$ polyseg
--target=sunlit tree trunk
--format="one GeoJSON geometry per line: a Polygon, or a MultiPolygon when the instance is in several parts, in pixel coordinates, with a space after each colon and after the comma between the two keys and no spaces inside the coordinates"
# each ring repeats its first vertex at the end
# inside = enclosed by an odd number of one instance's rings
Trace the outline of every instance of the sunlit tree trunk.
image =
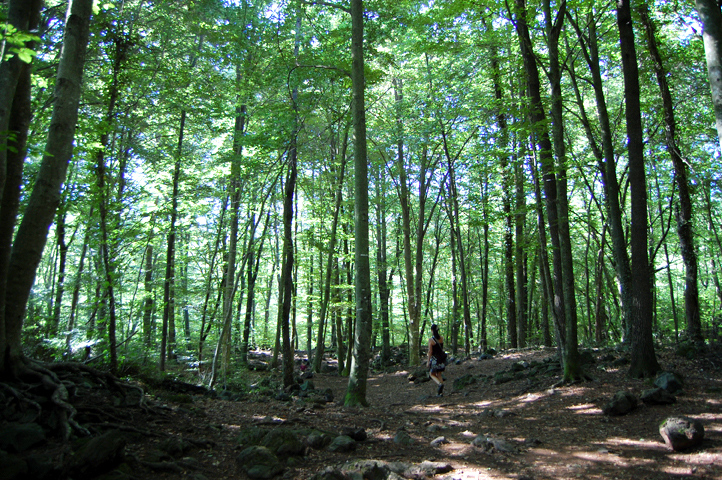
{"type": "MultiPolygon", "coordinates": [[[[692,203],[686,165],[677,144],[677,127],[674,112],[674,106],[667,78],[669,73],[664,64],[657,45],[655,27],[649,16],[647,4],[642,2],[639,9],[641,20],[645,30],[648,48],[652,58],[664,110],[666,144],[674,167],[679,199],[679,210],[677,214],[677,231],[680,243],[680,249],[685,267],[685,306],[686,332],[689,338],[696,342],[703,342],[700,313],[699,293],[697,279],[698,275],[697,254],[695,249],[692,228],[692,203]]],[[[722,21],[722,16],[718,18],[722,21]]]]}
{"type": "Polygon", "coordinates": [[[55,102],[42,161],[26,208],[15,237],[6,277],[2,279],[6,284],[4,317],[0,317],[0,330],[4,327],[5,337],[0,339],[0,375],[17,373],[23,358],[21,339],[22,326],[27,303],[46,241],[49,227],[55,216],[60,199],[61,188],[66,176],[68,164],[73,152],[73,143],[78,116],[78,108],[81,90],[81,82],[89,34],[89,25],[93,2],[89,0],[75,0],[69,6],[54,96],[55,102]]]}
{"type": "Polygon", "coordinates": [[[716,124],[720,145],[722,148],[722,14],[719,3],[714,0],[695,0],[696,8],[703,26],[703,38],[708,74],[708,78],[711,90],[712,102],[715,114],[716,124]]]}
{"type": "Polygon", "coordinates": [[[354,174],[355,214],[354,231],[356,240],[355,249],[355,288],[356,324],[353,348],[353,358],[350,370],[349,381],[344,403],[348,407],[368,404],[366,397],[366,391],[372,327],[370,267],[369,252],[368,185],[365,102],[365,83],[363,49],[364,9],[362,0],[351,0],[352,36],[351,40],[354,143],[354,174]]]}
{"type": "Polygon", "coordinates": [[[160,371],[164,371],[166,358],[170,359],[174,358],[175,340],[175,324],[174,320],[175,300],[174,284],[175,280],[175,252],[176,246],[178,206],[179,185],[183,142],[186,114],[186,110],[182,110],[181,113],[178,137],[178,144],[174,166],[171,206],[171,212],[170,223],[167,238],[166,266],[164,284],[162,332],[160,359],[160,371]]]}

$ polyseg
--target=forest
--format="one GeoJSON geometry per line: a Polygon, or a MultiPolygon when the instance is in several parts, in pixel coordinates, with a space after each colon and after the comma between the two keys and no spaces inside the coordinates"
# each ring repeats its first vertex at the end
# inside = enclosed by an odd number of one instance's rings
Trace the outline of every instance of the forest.
{"type": "Polygon", "coordinates": [[[558,348],[566,384],[584,379],[580,348],[622,345],[631,353],[630,377],[653,377],[660,369],[654,347],[686,342],[701,347],[718,342],[722,324],[720,137],[722,130],[721,58],[722,15],[717,3],[560,1],[473,2],[456,0],[340,1],[201,0],[174,2],[135,0],[11,1],[3,2],[3,56],[0,68],[0,187],[0,372],[5,379],[46,372],[43,362],[78,362],[122,376],[138,368],[162,373],[190,366],[196,383],[211,387],[242,382],[253,351],[272,351],[270,365],[282,369],[285,385],[293,383],[294,352],[302,352],[317,373],[329,353],[348,380],[347,405],[366,405],[368,367],[423,363],[430,324],[438,324],[453,356],[541,346],[558,348]]]}

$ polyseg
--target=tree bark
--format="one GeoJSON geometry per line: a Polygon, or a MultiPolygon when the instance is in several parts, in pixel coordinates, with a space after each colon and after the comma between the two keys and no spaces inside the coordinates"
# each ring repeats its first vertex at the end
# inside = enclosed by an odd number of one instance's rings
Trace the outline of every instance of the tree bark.
{"type": "Polygon", "coordinates": [[[330,236],[328,242],[328,256],[326,260],[325,278],[324,279],[319,318],[318,335],[316,345],[316,350],[313,367],[314,371],[320,372],[324,354],[325,347],[324,343],[325,329],[327,323],[328,309],[331,293],[331,282],[333,266],[336,261],[336,250],[338,222],[342,204],[343,194],[343,187],[347,158],[346,154],[348,142],[348,127],[345,131],[341,155],[341,162],[335,194],[335,203],[330,236]]]}
{"type": "Polygon", "coordinates": [[[627,341],[631,319],[632,294],[631,270],[624,227],[622,220],[622,208],[620,204],[620,189],[617,177],[617,168],[613,142],[613,138],[601,74],[596,21],[591,11],[587,20],[589,31],[586,38],[578,25],[578,23],[569,13],[567,17],[577,33],[582,52],[590,69],[595,96],[601,137],[601,151],[594,140],[590,123],[587,119],[581,96],[576,85],[576,79],[572,70],[571,80],[574,86],[583,124],[590,144],[599,164],[599,170],[601,174],[611,240],[615,271],[619,282],[622,307],[622,323],[625,328],[624,341],[627,341]]]}
{"type": "Polygon", "coordinates": [[[647,209],[647,193],[643,147],[643,134],[641,118],[639,78],[630,4],[630,0],[617,0],[617,23],[619,31],[626,106],[625,115],[627,126],[629,161],[629,179],[631,191],[631,216],[632,292],[631,359],[629,375],[634,378],[654,376],[660,368],[655,355],[652,333],[652,286],[647,247],[648,224],[647,209]]]}
{"type": "Polygon", "coordinates": [[[718,135],[721,148],[722,148],[722,14],[718,2],[714,0],[695,0],[696,8],[703,26],[703,38],[708,74],[708,78],[711,90],[712,102],[714,110],[718,135]]]}
{"type": "MultiPolygon", "coordinates": [[[[15,143],[7,134],[11,131],[18,132],[10,127],[13,115],[13,105],[19,98],[16,93],[19,82],[27,81],[21,78],[28,74],[29,65],[22,61],[18,55],[11,55],[7,50],[7,40],[3,37],[0,52],[3,56],[0,66],[0,199],[2,199],[4,190],[8,176],[8,145],[15,143]]],[[[42,0],[10,0],[7,10],[6,24],[13,27],[19,32],[24,33],[37,28],[42,0]]],[[[25,46],[33,50],[34,42],[25,46]]]]}
{"type": "Polygon", "coordinates": [[[48,229],[54,218],[60,199],[61,188],[66,176],[68,163],[72,155],[74,134],[77,121],[83,69],[89,34],[89,25],[93,0],[76,0],[69,5],[62,51],[58,68],[53,112],[43,158],[32,193],[16,235],[8,269],[5,314],[5,345],[0,344],[0,374],[14,370],[22,359],[21,336],[22,325],[28,299],[47,238],[48,229]]]}
{"type": "Polygon", "coordinates": [[[703,342],[701,323],[699,295],[697,279],[698,275],[697,254],[695,249],[692,228],[692,203],[686,165],[677,144],[676,135],[677,126],[674,114],[674,107],[667,77],[670,72],[666,69],[657,45],[655,26],[649,16],[647,4],[643,2],[640,6],[640,18],[645,30],[648,48],[653,61],[655,73],[660,90],[664,112],[665,124],[665,136],[668,150],[674,167],[676,183],[678,187],[679,207],[677,214],[677,232],[680,243],[680,249],[685,267],[685,304],[686,334],[693,342],[703,342]]]}
{"type": "Polygon", "coordinates": [[[175,344],[175,328],[174,324],[175,296],[174,288],[175,278],[175,247],[177,232],[177,226],[179,185],[183,142],[186,114],[185,108],[181,113],[176,157],[174,162],[173,185],[171,203],[171,215],[169,229],[167,237],[166,268],[165,272],[163,306],[162,334],[160,358],[160,372],[164,371],[166,358],[173,359],[175,344]]]}
{"type": "Polygon", "coordinates": [[[566,310],[565,285],[563,277],[562,248],[560,240],[560,224],[561,220],[559,211],[556,173],[552,153],[552,145],[547,128],[545,111],[542,103],[538,68],[532,46],[526,15],[526,0],[516,0],[517,12],[517,20],[516,27],[520,40],[520,45],[526,74],[527,86],[527,94],[531,103],[530,110],[530,116],[532,124],[534,143],[538,144],[546,206],[550,241],[552,247],[553,269],[550,273],[553,280],[553,288],[549,290],[553,300],[552,306],[555,311],[554,318],[558,344],[563,362],[567,357],[566,326],[566,310]]]}
{"type": "Polygon", "coordinates": [[[344,403],[347,407],[360,405],[367,406],[366,392],[372,323],[369,246],[368,191],[367,150],[365,104],[365,87],[363,45],[364,13],[363,0],[351,0],[352,36],[351,40],[352,60],[353,121],[354,127],[354,155],[355,179],[354,184],[355,202],[355,273],[355,286],[356,324],[353,348],[353,358],[350,370],[349,381],[344,403]]]}

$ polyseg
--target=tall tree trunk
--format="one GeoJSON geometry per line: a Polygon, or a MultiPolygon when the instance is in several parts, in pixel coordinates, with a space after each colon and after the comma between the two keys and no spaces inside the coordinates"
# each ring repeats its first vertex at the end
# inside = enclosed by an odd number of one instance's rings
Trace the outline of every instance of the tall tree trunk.
{"type": "Polygon", "coordinates": [[[401,210],[402,225],[403,251],[406,283],[407,305],[409,320],[409,328],[408,332],[409,338],[409,365],[416,366],[419,362],[419,314],[419,306],[415,288],[414,265],[412,261],[410,197],[406,166],[404,158],[403,123],[400,110],[403,99],[402,83],[400,79],[394,79],[394,90],[396,106],[397,138],[397,169],[399,177],[399,198],[401,210]]]}
{"type": "Polygon", "coordinates": [[[581,116],[589,142],[598,161],[601,175],[611,239],[615,270],[619,282],[622,307],[622,323],[625,327],[625,342],[628,337],[631,315],[632,296],[631,269],[627,247],[620,203],[620,189],[617,177],[617,168],[613,142],[614,141],[607,107],[601,73],[596,22],[591,9],[587,21],[589,31],[587,36],[584,35],[576,20],[568,13],[567,17],[577,33],[581,50],[590,69],[595,96],[601,137],[602,149],[598,148],[583,106],[584,104],[576,86],[576,77],[572,70],[571,80],[574,85],[581,116]]]}
{"type": "Polygon", "coordinates": [[[639,77],[630,5],[629,0],[617,0],[617,23],[619,31],[626,106],[625,115],[627,126],[629,161],[629,179],[631,191],[631,216],[632,292],[631,359],[629,374],[634,378],[654,376],[660,368],[655,355],[652,334],[652,288],[647,246],[648,223],[647,210],[647,193],[643,147],[643,134],[641,120],[639,77]]]}
{"type": "Polygon", "coordinates": [[[513,169],[514,171],[516,196],[515,201],[515,227],[516,245],[515,256],[516,284],[517,288],[516,292],[517,324],[517,340],[519,348],[523,348],[527,346],[527,295],[528,293],[527,282],[525,226],[526,218],[526,211],[524,185],[523,165],[518,159],[514,163],[513,169]]]}
{"type": "Polygon", "coordinates": [[[389,330],[389,311],[390,289],[389,284],[394,271],[388,272],[387,249],[387,235],[386,184],[382,169],[379,166],[376,171],[376,194],[377,200],[376,207],[377,251],[376,259],[377,263],[377,276],[379,288],[379,314],[381,318],[381,332],[382,340],[381,361],[384,366],[389,364],[391,353],[391,348],[389,330]]]}
{"type": "Polygon", "coordinates": [[[545,15],[549,56],[549,69],[548,73],[551,89],[551,111],[554,152],[557,158],[556,172],[557,190],[558,233],[560,248],[565,319],[564,381],[571,382],[581,378],[581,364],[579,358],[577,332],[578,328],[575,280],[569,221],[569,205],[567,195],[567,165],[564,132],[561,84],[561,70],[559,58],[559,39],[564,23],[566,8],[566,0],[559,3],[556,19],[553,20],[549,0],[544,0],[543,7],[545,15]]]}
{"type": "Polygon", "coordinates": [[[108,339],[110,354],[110,371],[116,374],[117,370],[116,313],[115,290],[115,262],[110,231],[114,231],[114,226],[109,224],[112,220],[109,189],[106,183],[109,176],[106,169],[105,158],[106,151],[109,147],[109,140],[114,125],[115,109],[119,94],[119,78],[123,61],[126,57],[127,43],[117,34],[113,43],[112,58],[112,79],[108,89],[108,101],[106,113],[102,123],[98,149],[95,156],[97,199],[100,218],[101,242],[100,246],[104,270],[109,311],[108,339]]]}
{"type": "Polygon", "coordinates": [[[167,249],[164,285],[162,332],[160,359],[160,371],[164,371],[166,358],[170,359],[174,358],[175,340],[175,324],[174,320],[175,306],[175,247],[177,231],[178,201],[181,164],[184,132],[186,116],[185,108],[181,113],[178,140],[178,144],[174,166],[170,225],[167,237],[167,249]]]}
{"type": "Polygon", "coordinates": [[[354,159],[355,179],[354,183],[355,205],[355,288],[356,324],[353,348],[353,359],[350,371],[349,381],[344,404],[348,407],[352,406],[367,405],[366,392],[372,325],[369,243],[367,149],[365,107],[365,87],[363,45],[364,13],[363,0],[351,0],[352,36],[351,40],[352,60],[352,75],[354,142],[354,159]]]}
{"type": "Polygon", "coordinates": [[[720,145],[722,148],[722,14],[718,2],[714,0],[695,0],[696,8],[703,26],[703,38],[708,74],[708,78],[711,90],[712,102],[715,114],[716,124],[720,145]]]}
{"type": "Polygon", "coordinates": [[[313,367],[314,371],[320,372],[324,354],[325,347],[324,342],[331,291],[331,283],[333,266],[336,262],[336,248],[338,223],[342,205],[343,193],[343,187],[347,157],[348,133],[349,124],[345,130],[341,154],[341,163],[338,175],[338,182],[336,187],[334,211],[332,220],[331,231],[328,242],[328,256],[326,260],[326,264],[325,275],[321,297],[321,306],[319,316],[318,335],[316,345],[316,350],[313,367]]]}
{"type": "Polygon", "coordinates": [[[32,193],[16,235],[6,277],[5,309],[4,317],[0,317],[0,329],[5,328],[5,339],[0,338],[0,376],[4,373],[16,374],[22,360],[21,333],[26,306],[45,244],[49,227],[55,216],[60,199],[61,188],[66,176],[68,163],[72,155],[74,134],[77,121],[83,69],[89,34],[89,23],[92,10],[92,0],[75,0],[69,7],[54,96],[55,100],[48,136],[41,164],[32,193]]]}
{"type": "Polygon", "coordinates": [[[685,267],[685,305],[686,333],[689,338],[697,343],[703,341],[701,325],[699,295],[697,279],[698,273],[697,256],[693,240],[692,223],[692,204],[687,169],[676,141],[676,122],[674,114],[674,107],[670,90],[667,80],[668,71],[665,67],[657,45],[655,27],[649,16],[647,4],[643,2],[639,8],[641,20],[645,30],[648,48],[651,55],[664,109],[666,143],[674,168],[679,197],[679,210],[677,214],[677,231],[680,243],[680,249],[685,267]]]}
{"type": "Polygon", "coordinates": [[[53,306],[52,317],[50,323],[49,336],[53,336],[57,335],[61,314],[65,283],[67,254],[68,246],[65,240],[67,199],[62,199],[59,207],[56,222],[56,243],[58,251],[58,261],[57,284],[53,306]]]}
{"type": "MultiPolygon", "coordinates": [[[[13,55],[8,52],[8,42],[4,35],[0,44],[0,52],[2,56],[0,66],[0,199],[2,199],[4,190],[8,176],[8,160],[7,155],[10,150],[8,146],[16,143],[8,133],[18,131],[11,128],[13,113],[13,105],[20,97],[17,93],[18,83],[26,81],[23,77],[29,75],[29,65],[22,60],[18,54],[13,55]]],[[[5,21],[6,25],[14,27],[19,33],[26,33],[37,28],[40,10],[43,2],[39,0],[11,0],[8,5],[5,21]]],[[[35,42],[30,41],[25,47],[33,50],[35,42]]],[[[23,90],[21,95],[25,95],[23,90]]]]}
{"type": "MultiPolygon", "coordinates": [[[[72,343],[73,331],[75,327],[75,319],[77,314],[77,310],[79,302],[80,291],[82,284],[82,279],[87,251],[90,239],[91,229],[86,226],[80,257],[76,271],[75,278],[73,282],[73,288],[70,311],[66,328],[67,332],[66,339],[66,355],[69,360],[72,354],[72,343]]],[[[93,208],[91,207],[88,217],[92,217],[93,213],[93,208]]]]}
{"type": "Polygon", "coordinates": [[[153,247],[150,241],[146,247],[144,258],[144,284],[145,296],[143,306],[143,333],[144,343],[146,347],[150,347],[152,340],[151,317],[153,309],[153,247]]]}
{"type": "Polygon", "coordinates": [[[520,39],[520,45],[526,73],[527,87],[527,94],[531,103],[530,117],[533,127],[534,144],[538,144],[542,172],[550,240],[552,248],[553,268],[552,274],[553,288],[548,292],[553,295],[553,307],[555,311],[554,315],[558,344],[566,372],[567,347],[566,336],[566,315],[567,307],[565,295],[566,291],[563,276],[562,246],[560,239],[560,217],[558,201],[557,184],[554,161],[552,154],[552,145],[547,128],[546,117],[541,98],[539,74],[535,56],[532,50],[532,45],[526,17],[526,0],[516,0],[517,14],[516,28],[520,39]]]}

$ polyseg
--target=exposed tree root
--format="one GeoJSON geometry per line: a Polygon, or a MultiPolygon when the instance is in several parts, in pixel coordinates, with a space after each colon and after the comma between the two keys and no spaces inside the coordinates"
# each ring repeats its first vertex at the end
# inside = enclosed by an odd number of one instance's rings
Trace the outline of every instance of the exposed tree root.
{"type": "Polygon", "coordinates": [[[69,440],[73,434],[80,436],[90,436],[91,432],[76,420],[78,411],[72,403],[80,401],[83,396],[95,388],[109,391],[119,395],[124,405],[133,407],[146,408],[143,390],[139,387],[122,382],[112,375],[82,364],[72,363],[45,363],[25,358],[17,368],[15,377],[9,382],[0,384],[0,400],[5,403],[6,421],[21,421],[25,423],[37,422],[47,430],[57,432],[64,441],[69,440]]]}

